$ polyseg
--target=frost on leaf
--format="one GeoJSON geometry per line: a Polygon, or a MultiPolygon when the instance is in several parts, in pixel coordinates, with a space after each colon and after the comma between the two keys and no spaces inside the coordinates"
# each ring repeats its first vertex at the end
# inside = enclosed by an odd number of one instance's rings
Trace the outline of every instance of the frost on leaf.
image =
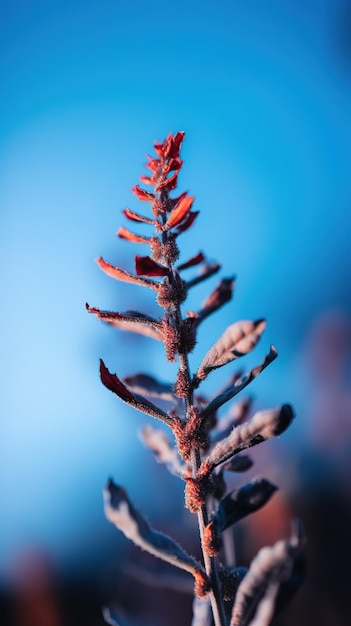
{"type": "Polygon", "coordinates": [[[266,326],[265,320],[261,319],[255,322],[249,321],[245,321],[237,322],[229,326],[208,352],[200,365],[195,379],[201,380],[205,379],[210,372],[252,351],[257,344],[266,326]]]}
{"type": "MultiPolygon", "coordinates": [[[[260,550],[255,558],[252,562],[246,575],[239,586],[232,611],[230,626],[248,626],[252,621],[256,613],[260,603],[265,597],[267,593],[271,595],[273,601],[275,601],[276,592],[272,595],[272,585],[278,585],[284,581],[288,580],[293,569],[294,561],[301,549],[301,543],[296,537],[289,540],[282,540],[270,547],[265,547],[260,550]]],[[[264,626],[265,622],[261,624],[264,626]]]]}
{"type": "Polygon", "coordinates": [[[110,325],[120,329],[129,331],[144,335],[160,341],[162,341],[162,333],[161,322],[151,317],[136,311],[128,311],[123,313],[103,311],[95,307],[90,307],[87,303],[86,308],[88,312],[93,314],[100,320],[110,325]]]}
{"type": "Polygon", "coordinates": [[[175,540],[164,534],[151,528],[148,522],[132,504],[125,490],[117,485],[110,479],[104,491],[104,505],[106,518],[115,525],[129,539],[136,545],[157,557],[179,568],[191,573],[195,579],[195,592],[200,597],[205,597],[210,588],[209,580],[203,568],[197,560],[186,552],[175,540]]]}
{"type": "Polygon", "coordinates": [[[166,413],[142,396],[138,394],[131,393],[118,377],[114,374],[111,374],[101,359],[100,362],[100,373],[103,384],[111,391],[117,395],[120,399],[138,410],[164,422],[168,424],[172,424],[172,418],[166,413]]]}
{"type": "Polygon", "coordinates": [[[240,451],[277,436],[281,434],[290,424],[294,417],[294,412],[290,404],[284,404],[283,406],[276,409],[260,411],[245,423],[233,428],[231,434],[223,440],[217,443],[203,462],[200,467],[199,474],[206,475],[212,471],[217,466],[229,459],[240,451]]]}
{"type": "Polygon", "coordinates": [[[214,520],[219,531],[223,531],[244,517],[256,511],[266,504],[278,487],[266,479],[262,478],[258,478],[238,489],[233,491],[220,501],[214,520]]]}
{"type": "MultiPolygon", "coordinates": [[[[217,396],[203,409],[202,413],[203,419],[212,413],[235,396],[248,385],[271,363],[277,358],[277,352],[274,346],[271,346],[269,354],[265,358],[263,362],[258,366],[254,367],[249,373],[242,378],[238,380],[233,384],[227,387],[221,394],[217,396]]],[[[195,378],[194,385],[195,385],[199,382],[195,378]]]]}

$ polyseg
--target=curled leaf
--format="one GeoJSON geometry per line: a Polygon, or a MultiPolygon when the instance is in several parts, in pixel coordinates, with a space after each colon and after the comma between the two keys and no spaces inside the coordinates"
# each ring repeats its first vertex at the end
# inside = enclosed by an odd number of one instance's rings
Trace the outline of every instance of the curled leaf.
{"type": "Polygon", "coordinates": [[[168,425],[172,424],[173,420],[170,416],[155,405],[142,396],[138,394],[131,393],[118,377],[114,374],[111,374],[101,359],[100,360],[100,372],[102,383],[111,391],[117,395],[120,399],[141,412],[145,413],[168,424],[168,425]]]}
{"type": "Polygon", "coordinates": [[[97,262],[101,269],[108,275],[113,278],[126,282],[137,284],[142,286],[146,286],[155,289],[153,290],[158,290],[159,286],[157,282],[149,280],[145,278],[131,274],[122,269],[112,265],[104,260],[101,256],[97,261],[97,262]]]}
{"type": "Polygon", "coordinates": [[[294,560],[300,551],[302,545],[294,538],[279,541],[272,546],[262,548],[252,562],[246,575],[243,579],[238,588],[231,616],[230,626],[247,626],[252,623],[260,603],[268,592],[274,601],[276,596],[277,589],[281,582],[288,579],[293,568],[294,560]],[[277,586],[273,594],[272,592],[272,586],[277,586]]]}
{"type": "Polygon", "coordinates": [[[230,277],[232,278],[222,279],[214,290],[210,295],[203,303],[201,309],[198,313],[199,322],[201,321],[224,305],[226,303],[231,300],[235,281],[235,277],[230,277]]]}
{"type": "Polygon", "coordinates": [[[229,326],[208,352],[200,365],[195,379],[201,380],[205,379],[210,372],[250,352],[257,344],[266,326],[266,321],[261,319],[254,322],[250,321],[245,321],[237,322],[229,326]]]}
{"type": "Polygon", "coordinates": [[[203,568],[198,561],[187,553],[175,540],[164,534],[151,528],[148,522],[132,504],[125,490],[116,484],[110,479],[104,491],[104,502],[105,514],[108,520],[114,524],[129,539],[136,545],[157,557],[192,574],[195,579],[196,589],[201,598],[208,593],[210,586],[209,580],[203,568]]]}
{"type": "Polygon", "coordinates": [[[138,374],[124,378],[124,382],[133,392],[145,395],[149,397],[154,397],[171,402],[175,402],[176,399],[172,390],[172,385],[169,383],[161,383],[154,377],[144,374],[138,374]]]}
{"type": "Polygon", "coordinates": [[[158,463],[165,465],[171,474],[178,476],[182,478],[187,469],[186,464],[182,463],[177,450],[175,446],[171,444],[170,440],[165,432],[159,429],[157,429],[147,424],[140,432],[140,437],[145,446],[152,451],[158,463]]]}
{"type": "Polygon", "coordinates": [[[212,262],[205,265],[200,273],[192,279],[186,282],[186,288],[188,289],[202,282],[213,275],[218,272],[221,266],[217,262],[212,262]]]}
{"type": "Polygon", "coordinates": [[[176,226],[181,223],[190,211],[195,198],[191,196],[184,196],[175,207],[171,212],[167,221],[163,229],[166,230],[176,226]]]}
{"type": "Polygon", "coordinates": [[[176,233],[178,235],[187,230],[190,228],[196,219],[199,213],[199,211],[190,211],[187,215],[185,219],[177,226],[176,233]]]}
{"type": "Polygon", "coordinates": [[[260,411],[246,422],[234,428],[229,436],[216,444],[207,457],[200,466],[199,475],[208,475],[217,466],[226,461],[240,451],[277,436],[286,430],[294,418],[294,412],[290,404],[285,404],[276,409],[260,411]]]}
{"type": "Polygon", "coordinates": [[[279,488],[268,480],[263,478],[256,478],[256,479],[240,488],[233,491],[219,502],[218,509],[214,517],[214,520],[219,531],[222,532],[233,524],[249,514],[254,512],[266,504],[273,494],[279,488]]]}
{"type": "Polygon", "coordinates": [[[158,263],[148,256],[143,257],[139,256],[135,256],[135,263],[137,275],[150,276],[168,276],[169,272],[168,268],[158,263]]]}
{"type": "MultiPolygon", "coordinates": [[[[254,380],[265,368],[277,358],[277,352],[274,346],[271,346],[269,354],[267,355],[262,363],[254,368],[245,376],[234,384],[227,387],[221,394],[216,397],[203,409],[202,414],[204,419],[231,399],[254,380]]],[[[197,386],[198,382],[195,377],[194,386],[197,386]]]]}
{"type": "Polygon", "coordinates": [[[135,243],[145,243],[149,244],[150,242],[150,238],[139,235],[130,231],[126,228],[123,226],[117,231],[117,236],[128,241],[135,243]]]}
{"type": "Polygon", "coordinates": [[[137,196],[139,200],[146,201],[154,201],[155,197],[153,193],[148,192],[140,187],[139,185],[135,185],[132,189],[132,192],[137,196]]]}
{"type": "Polygon", "coordinates": [[[104,322],[122,330],[126,330],[147,336],[160,341],[163,341],[162,332],[162,326],[160,321],[136,311],[128,311],[125,313],[102,311],[95,307],[90,307],[86,302],[86,308],[88,312],[94,314],[99,319],[104,322]]]}
{"type": "Polygon", "coordinates": [[[198,264],[204,261],[205,257],[203,253],[201,252],[196,255],[190,258],[188,261],[177,266],[177,270],[180,271],[188,268],[198,264]]]}
{"type": "Polygon", "coordinates": [[[126,209],[122,211],[125,216],[128,219],[132,221],[146,223],[150,224],[154,224],[155,223],[153,219],[141,215],[127,208],[128,209],[126,209]]]}
{"type": "Polygon", "coordinates": [[[242,454],[238,454],[222,465],[222,470],[234,472],[244,472],[248,470],[253,466],[253,462],[251,458],[247,455],[242,454]]]}

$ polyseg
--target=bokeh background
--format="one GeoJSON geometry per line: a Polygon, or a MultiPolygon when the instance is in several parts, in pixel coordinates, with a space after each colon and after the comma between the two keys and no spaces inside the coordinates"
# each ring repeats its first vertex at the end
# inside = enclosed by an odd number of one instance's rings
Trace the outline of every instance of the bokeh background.
{"type": "MultiPolygon", "coordinates": [[[[38,580],[53,577],[66,589],[83,589],[79,617],[96,593],[97,603],[112,592],[114,571],[127,548],[103,517],[101,491],[109,474],[126,487],[154,523],[173,524],[181,501],[180,487],[162,473],[135,435],[146,420],[120,403],[99,383],[98,359],[101,355],[110,368],[121,376],[141,371],[173,377],[175,369],[164,363],[162,349],[153,342],[104,327],[86,313],[84,304],[122,311],[136,307],[153,314],[156,310],[149,293],[116,283],[101,273],[94,261],[100,255],[131,270],[137,249],[113,236],[122,222],[122,208],[140,209],[130,190],[144,171],[145,152],[151,152],[153,141],[178,130],[186,130],[180,186],[196,196],[196,209],[202,211],[196,225],[181,238],[183,260],[200,250],[222,263],[221,276],[238,275],[235,300],[204,325],[192,361],[195,367],[203,353],[229,323],[237,319],[268,317],[267,333],[248,365],[259,362],[271,342],[276,345],[281,357],[254,385],[257,408],[293,401],[298,417],[290,432],[273,448],[278,479],[315,538],[317,525],[330,514],[328,532],[314,552],[333,552],[350,507],[351,398],[350,379],[351,307],[350,199],[351,89],[351,3],[347,0],[183,1],[176,3],[108,0],[3,0],[0,7],[0,205],[1,305],[0,578],[7,618],[17,625],[23,617],[14,618],[13,593],[37,566],[38,580]],[[305,512],[317,491],[329,495],[318,514],[305,512]],[[331,504],[330,494],[341,494],[336,504],[331,504]],[[174,487],[175,499],[165,496],[174,487]]],[[[328,571],[340,587],[346,586],[351,548],[342,538],[340,553],[347,556],[345,568],[328,571]]],[[[194,308],[216,284],[217,279],[193,290],[188,308],[194,308]]],[[[343,608],[325,623],[342,624],[347,610],[343,608]]],[[[206,391],[211,395],[226,375],[210,380],[206,391]]],[[[152,625],[168,623],[162,616],[151,616],[152,625]]],[[[313,605],[310,600],[309,624],[313,623],[313,605]]],[[[320,594],[319,580],[309,584],[320,594]]],[[[337,612],[342,602],[330,602],[337,612]]],[[[267,455],[267,473],[273,460],[267,455]]]]}

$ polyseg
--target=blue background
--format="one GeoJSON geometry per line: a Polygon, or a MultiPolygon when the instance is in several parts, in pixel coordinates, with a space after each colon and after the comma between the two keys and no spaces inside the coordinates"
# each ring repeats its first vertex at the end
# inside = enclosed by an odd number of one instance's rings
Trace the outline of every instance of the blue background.
{"type": "MultiPolygon", "coordinates": [[[[144,152],[151,152],[154,139],[162,140],[170,131],[186,130],[180,186],[196,196],[195,208],[202,211],[196,225],[181,238],[183,261],[200,250],[223,263],[222,275],[238,274],[235,300],[203,326],[192,362],[193,367],[226,326],[234,320],[266,316],[269,325],[261,346],[248,363],[257,364],[273,341],[282,356],[256,384],[258,406],[274,406],[288,399],[294,402],[300,419],[289,436],[292,443],[302,437],[307,417],[304,348],[310,329],[323,312],[337,310],[350,319],[350,191],[351,89],[350,4],[342,0],[278,1],[154,2],[13,0],[1,2],[0,29],[0,136],[1,372],[0,498],[0,576],[6,576],[17,553],[34,544],[47,550],[60,568],[80,567],[99,554],[99,537],[110,533],[102,513],[101,488],[109,474],[128,487],[137,500],[157,516],[159,498],[147,494],[148,455],[136,438],[136,431],[146,420],[120,403],[100,385],[98,373],[98,357],[121,376],[140,371],[161,372],[162,379],[174,377],[175,368],[164,363],[162,348],[150,340],[135,338],[97,324],[85,311],[84,304],[123,311],[135,307],[153,314],[156,310],[149,292],[116,283],[101,273],[93,260],[99,256],[132,270],[134,253],[147,254],[147,250],[113,238],[123,220],[120,211],[127,206],[137,211],[143,208],[129,191],[143,172],[144,152]]],[[[218,279],[192,291],[188,308],[196,308],[218,279]]],[[[209,394],[226,378],[223,372],[208,383],[209,394]]]]}

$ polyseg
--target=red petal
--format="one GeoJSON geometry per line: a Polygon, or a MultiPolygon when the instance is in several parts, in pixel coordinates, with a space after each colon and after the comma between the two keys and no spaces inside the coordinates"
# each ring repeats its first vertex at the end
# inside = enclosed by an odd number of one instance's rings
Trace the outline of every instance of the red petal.
{"type": "Polygon", "coordinates": [[[136,271],[137,275],[148,276],[165,276],[169,273],[168,269],[164,266],[157,263],[152,259],[148,256],[143,257],[139,256],[135,256],[136,271]]]}
{"type": "Polygon", "coordinates": [[[154,224],[154,220],[151,219],[147,217],[141,215],[127,208],[121,212],[130,220],[133,221],[146,223],[150,224],[154,224]]]}
{"type": "Polygon", "coordinates": [[[138,198],[139,199],[143,201],[152,201],[156,198],[155,197],[152,193],[148,192],[137,185],[135,185],[132,189],[132,191],[138,198]]]}
{"type": "Polygon", "coordinates": [[[199,213],[199,211],[190,211],[187,216],[185,220],[179,225],[178,224],[177,233],[178,234],[185,231],[186,230],[191,227],[196,218],[199,213]]]}
{"type": "Polygon", "coordinates": [[[191,267],[200,263],[205,260],[205,257],[201,251],[200,253],[199,253],[195,256],[191,258],[186,262],[182,264],[177,267],[178,271],[181,270],[191,267]]]}
{"type": "Polygon", "coordinates": [[[177,205],[172,211],[164,227],[165,231],[166,230],[175,226],[182,222],[183,220],[189,212],[192,206],[193,202],[195,198],[191,196],[184,196],[177,205]]]}
{"type": "Polygon", "coordinates": [[[128,241],[138,243],[148,243],[150,242],[150,238],[139,235],[132,232],[123,226],[117,231],[117,236],[128,241]]]}
{"type": "Polygon", "coordinates": [[[111,374],[105,365],[101,358],[100,360],[100,374],[102,383],[110,390],[120,397],[122,400],[129,401],[134,401],[134,397],[120,380],[115,374],[111,374]]]}

